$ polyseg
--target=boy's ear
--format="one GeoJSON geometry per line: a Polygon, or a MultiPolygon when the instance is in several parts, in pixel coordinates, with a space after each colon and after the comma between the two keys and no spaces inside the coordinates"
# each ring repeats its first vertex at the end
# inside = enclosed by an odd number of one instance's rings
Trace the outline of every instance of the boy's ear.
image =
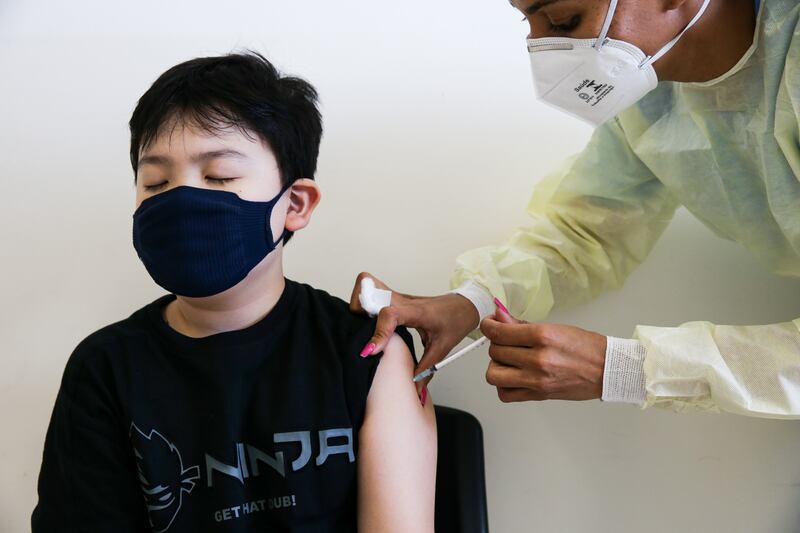
{"type": "Polygon", "coordinates": [[[293,182],[289,195],[289,205],[285,222],[285,228],[292,232],[305,228],[309,222],[312,214],[321,199],[321,191],[314,180],[305,178],[301,178],[293,182]]]}

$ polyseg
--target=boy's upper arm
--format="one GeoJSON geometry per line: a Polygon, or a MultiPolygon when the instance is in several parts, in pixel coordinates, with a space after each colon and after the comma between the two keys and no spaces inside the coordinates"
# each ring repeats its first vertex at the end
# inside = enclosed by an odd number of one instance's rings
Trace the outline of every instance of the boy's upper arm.
{"type": "Polygon", "coordinates": [[[135,466],[126,437],[121,428],[121,422],[115,419],[96,369],[87,369],[86,360],[73,354],[64,375],[47,432],[38,484],[39,501],[33,512],[31,523],[33,533],[68,531],[116,531],[120,532],[149,530],[147,517],[135,471],[135,466]]]}
{"type": "Polygon", "coordinates": [[[359,482],[359,530],[383,532],[433,531],[437,445],[435,417],[431,398],[422,406],[412,380],[415,364],[407,346],[398,335],[394,335],[387,345],[370,389],[364,422],[359,434],[358,478],[359,482]]]}

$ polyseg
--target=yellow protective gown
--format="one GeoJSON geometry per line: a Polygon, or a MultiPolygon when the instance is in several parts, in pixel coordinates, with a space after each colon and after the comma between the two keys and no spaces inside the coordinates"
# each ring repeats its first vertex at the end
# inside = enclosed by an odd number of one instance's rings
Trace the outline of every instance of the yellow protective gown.
{"type": "MultiPolygon", "coordinates": [[[[678,205],[684,206],[720,237],[736,241],[762,259],[779,275],[800,277],[800,2],[796,0],[763,0],[759,13],[752,47],[731,71],[709,83],[662,83],[638,103],[596,130],[585,150],[537,185],[528,208],[533,223],[516,231],[506,242],[469,251],[459,256],[452,286],[473,280],[504,301],[515,315],[528,320],[543,320],[553,307],[585,302],[606,289],[620,287],[630,272],[643,261],[670,221],[678,205]]],[[[647,398],[644,406],[659,405],[681,410],[692,409],[723,410],[747,415],[781,418],[800,418],[800,321],[756,326],[723,326],[699,321],[676,327],[637,326],[635,336],[646,348],[645,368],[647,398]]]]}

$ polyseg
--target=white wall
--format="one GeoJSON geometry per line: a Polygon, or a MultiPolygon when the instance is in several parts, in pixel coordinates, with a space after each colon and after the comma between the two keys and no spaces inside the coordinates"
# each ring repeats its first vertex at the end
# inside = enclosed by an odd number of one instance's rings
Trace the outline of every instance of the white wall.
{"type": "MultiPolygon", "coordinates": [[[[326,129],[318,176],[325,198],[310,228],[298,235],[287,250],[287,274],[347,298],[356,272],[368,269],[404,291],[427,294],[445,291],[454,257],[462,250],[501,239],[524,220],[523,210],[536,179],[587,140],[588,129],[534,102],[523,38],[527,30],[504,0],[299,2],[295,1],[71,2],[1,1],[0,8],[0,293],[4,302],[0,316],[0,465],[0,532],[24,531],[33,505],[44,434],[65,361],[76,343],[96,328],[124,317],[162,293],[143,270],[130,244],[133,193],[126,124],[137,98],[165,68],[192,57],[250,47],[264,52],[282,68],[310,79],[321,92],[326,129]]],[[[436,402],[466,408],[484,424],[491,526],[494,532],[787,532],[800,530],[800,424],[723,415],[682,415],[592,402],[503,405],[484,381],[486,351],[470,356],[441,375],[431,389],[436,402]]],[[[681,212],[646,264],[635,273],[625,289],[552,319],[626,337],[637,323],[670,325],[699,318],[728,323],[767,323],[800,317],[800,282],[776,278],[735,245],[721,241],[681,212]]]]}

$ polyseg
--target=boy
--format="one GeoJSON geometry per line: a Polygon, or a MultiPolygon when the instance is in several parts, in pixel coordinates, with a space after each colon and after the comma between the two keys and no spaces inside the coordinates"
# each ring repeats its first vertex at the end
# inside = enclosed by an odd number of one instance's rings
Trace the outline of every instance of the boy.
{"type": "Polygon", "coordinates": [[[321,197],[314,176],[322,128],[313,87],[298,78],[282,77],[264,57],[250,53],[194,59],[167,70],[140,99],[131,119],[131,160],[135,175],[137,208],[133,220],[133,245],[154,281],[170,293],[82,341],[69,359],[48,430],[39,482],[39,501],[32,518],[33,532],[355,531],[432,531],[436,454],[435,424],[431,400],[417,396],[411,378],[414,364],[409,333],[394,337],[380,358],[359,351],[370,337],[375,322],[349,313],[346,303],[325,293],[283,278],[282,249],[293,233],[305,227],[321,197]]]}

